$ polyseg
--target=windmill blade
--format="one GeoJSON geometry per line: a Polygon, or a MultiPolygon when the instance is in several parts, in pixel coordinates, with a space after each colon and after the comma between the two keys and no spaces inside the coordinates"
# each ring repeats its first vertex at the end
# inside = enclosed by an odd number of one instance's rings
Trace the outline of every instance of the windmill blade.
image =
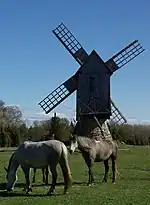
{"type": "Polygon", "coordinates": [[[111,58],[106,62],[107,66],[109,67],[112,72],[114,72],[118,69],[122,67],[132,60],[137,56],[142,53],[145,49],[142,47],[138,41],[139,40],[136,40],[134,41],[119,52],[111,58]]]}
{"type": "Polygon", "coordinates": [[[55,27],[57,28],[53,30],[53,32],[55,35],[61,42],[64,46],[75,59],[80,65],[84,64],[86,61],[88,57],[88,55],[84,49],[81,45],[73,35],[62,22],[58,27],[55,27]]]}
{"type": "Polygon", "coordinates": [[[114,122],[116,124],[120,124],[121,125],[127,123],[127,121],[125,117],[123,115],[119,110],[115,104],[112,100],[111,98],[111,110],[112,114],[110,118],[110,120],[114,122]]]}
{"type": "Polygon", "coordinates": [[[55,89],[54,91],[47,96],[41,101],[38,103],[40,106],[45,112],[47,114],[63,101],[69,96],[77,89],[76,77],[75,75],[73,76],[66,81],[55,89]]]}

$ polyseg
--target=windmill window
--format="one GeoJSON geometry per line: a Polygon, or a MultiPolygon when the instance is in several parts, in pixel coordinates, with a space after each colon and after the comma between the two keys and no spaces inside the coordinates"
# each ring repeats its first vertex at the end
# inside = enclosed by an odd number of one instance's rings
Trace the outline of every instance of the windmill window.
{"type": "Polygon", "coordinates": [[[89,79],[89,90],[90,92],[94,92],[95,84],[95,78],[90,76],[89,79]]]}

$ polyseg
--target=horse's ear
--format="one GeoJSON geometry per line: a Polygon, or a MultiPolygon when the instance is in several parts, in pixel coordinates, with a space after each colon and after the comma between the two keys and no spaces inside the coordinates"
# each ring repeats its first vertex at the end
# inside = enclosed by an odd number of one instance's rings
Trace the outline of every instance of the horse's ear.
{"type": "Polygon", "coordinates": [[[8,170],[5,166],[4,168],[7,173],[8,171],[8,170]]]}

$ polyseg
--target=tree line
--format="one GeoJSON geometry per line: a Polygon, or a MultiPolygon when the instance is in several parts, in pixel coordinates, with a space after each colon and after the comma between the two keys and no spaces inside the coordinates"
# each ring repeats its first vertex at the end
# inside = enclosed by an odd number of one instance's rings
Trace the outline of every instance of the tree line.
{"type": "MultiPolygon", "coordinates": [[[[22,117],[22,114],[20,110],[17,106],[7,106],[4,101],[0,100],[0,147],[15,147],[30,137],[32,141],[37,141],[41,140],[48,139],[54,134],[55,138],[64,142],[68,140],[70,136],[70,134],[73,130],[75,125],[74,122],[70,122],[67,118],[60,118],[56,116],[52,117],[48,120],[42,121],[34,121],[30,127],[27,126],[22,117]]],[[[110,123],[110,129],[113,139],[117,140],[126,144],[135,145],[150,145],[150,125],[133,125],[127,124],[119,126],[114,125],[114,123],[110,123]]]]}

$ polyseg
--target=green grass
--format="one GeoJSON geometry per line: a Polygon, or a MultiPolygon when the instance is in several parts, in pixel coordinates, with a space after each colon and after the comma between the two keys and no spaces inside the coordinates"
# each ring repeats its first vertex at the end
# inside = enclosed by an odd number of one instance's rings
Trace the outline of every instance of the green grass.
{"type": "MultiPolygon", "coordinates": [[[[22,187],[15,187],[14,193],[9,196],[4,196],[3,192],[5,179],[4,166],[7,166],[8,162],[11,152],[0,152],[0,205],[16,205],[20,204],[24,205],[28,204],[33,205],[43,204],[44,205],[51,204],[55,205],[56,204],[71,204],[76,205],[80,204],[97,205],[95,204],[112,205],[125,205],[123,204],[129,205],[133,204],[140,205],[146,205],[150,204],[150,149],[147,147],[133,147],[129,148],[128,146],[129,150],[120,150],[118,158],[118,169],[121,175],[117,177],[117,182],[114,186],[111,182],[111,165],[110,168],[109,175],[109,179],[107,183],[101,183],[103,176],[103,170],[104,172],[103,164],[95,163],[94,168],[94,173],[96,181],[95,185],[90,187],[86,186],[86,184],[88,177],[87,169],[82,158],[81,154],[75,154],[69,157],[71,168],[73,178],[76,183],[71,189],[68,195],[63,195],[63,186],[61,185],[56,187],[56,191],[57,195],[52,197],[46,196],[49,186],[42,186],[42,177],[41,170],[38,170],[36,177],[37,181],[33,189],[33,193],[29,196],[25,196],[22,190],[22,187]]],[[[21,184],[25,182],[23,173],[19,167],[18,174],[18,184],[21,184]]],[[[63,182],[62,175],[58,166],[58,182],[63,182]]]]}

